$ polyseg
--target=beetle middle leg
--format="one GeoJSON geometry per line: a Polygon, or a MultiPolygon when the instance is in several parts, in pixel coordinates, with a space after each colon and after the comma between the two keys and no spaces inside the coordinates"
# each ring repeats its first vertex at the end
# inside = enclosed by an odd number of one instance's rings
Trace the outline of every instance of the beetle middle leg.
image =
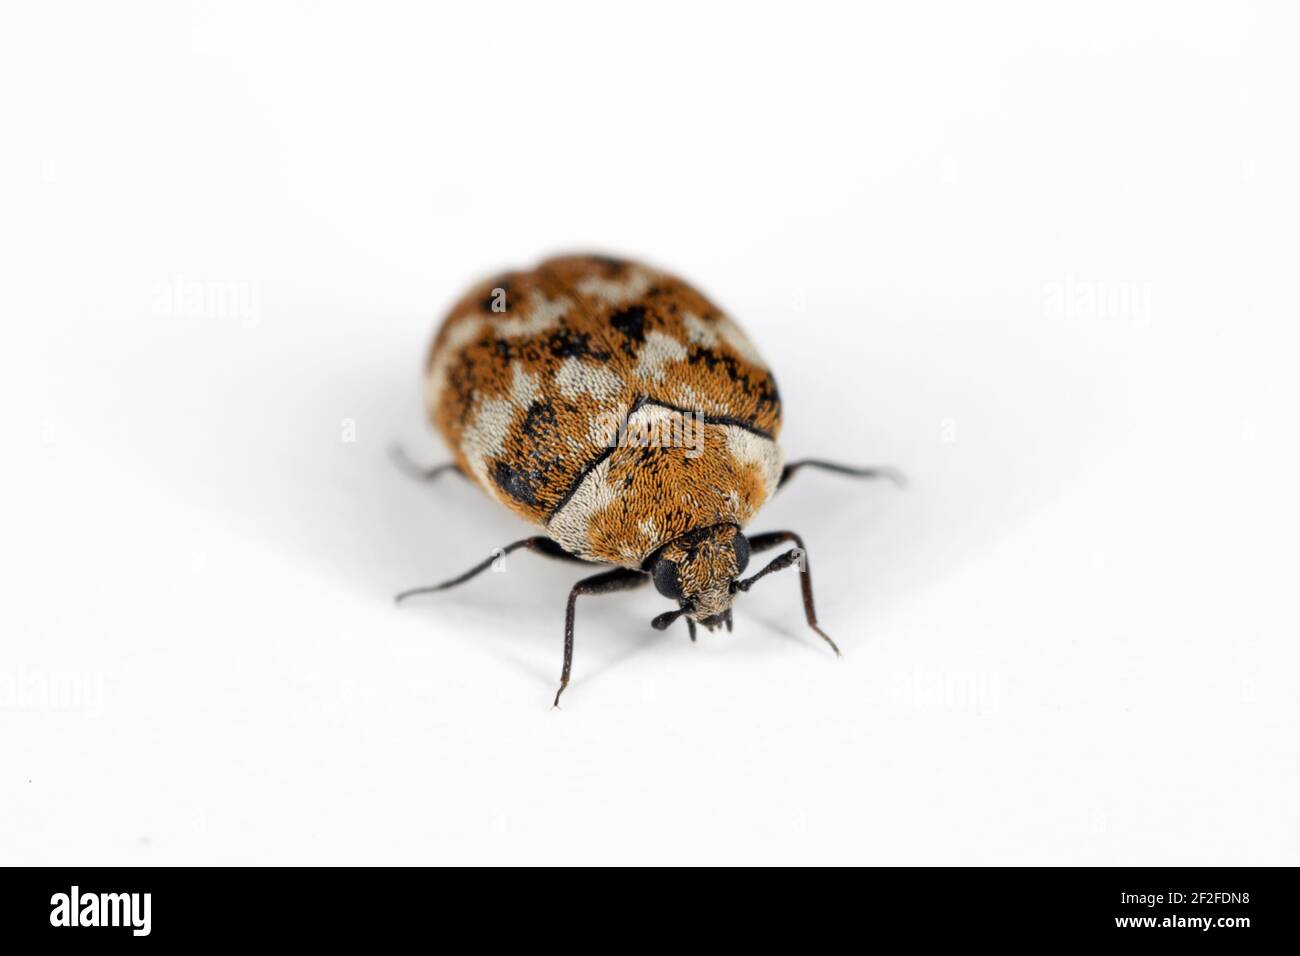
{"type": "Polygon", "coordinates": [[[553,706],[558,707],[560,697],[569,683],[572,661],[577,597],[586,594],[600,594],[632,589],[644,584],[650,577],[645,571],[616,568],[577,582],[571,590],[567,603],[564,642],[564,656],[560,686],[556,693],[553,706]]]}
{"type": "Polygon", "coordinates": [[[805,459],[785,464],[777,488],[783,487],[799,469],[806,467],[829,471],[854,477],[870,479],[885,478],[900,487],[906,486],[906,477],[898,470],[888,466],[874,467],[859,467],[840,464],[818,459],[805,459]]]}
{"type": "Polygon", "coordinates": [[[423,481],[431,481],[448,472],[454,472],[464,476],[464,473],[455,462],[448,462],[430,467],[425,467],[414,462],[401,445],[395,443],[389,446],[389,454],[391,459],[398,468],[413,479],[423,481]]]}
{"type": "Polygon", "coordinates": [[[755,535],[748,538],[752,553],[757,553],[791,541],[796,547],[777,557],[756,574],[745,580],[736,582],[737,591],[747,591],[760,579],[770,573],[784,569],[800,562],[800,580],[803,604],[808,625],[828,643],[837,656],[841,655],[838,645],[819,627],[815,610],[810,569],[808,565],[807,550],[801,537],[793,531],[777,531],[755,535]]]}
{"type": "Polygon", "coordinates": [[[497,550],[486,559],[459,576],[435,585],[416,588],[399,593],[394,599],[398,603],[414,595],[437,592],[451,588],[467,581],[491,567],[493,563],[505,555],[522,548],[554,558],[587,564],[591,563],[564,550],[559,544],[544,536],[535,536],[511,543],[497,550]]]}

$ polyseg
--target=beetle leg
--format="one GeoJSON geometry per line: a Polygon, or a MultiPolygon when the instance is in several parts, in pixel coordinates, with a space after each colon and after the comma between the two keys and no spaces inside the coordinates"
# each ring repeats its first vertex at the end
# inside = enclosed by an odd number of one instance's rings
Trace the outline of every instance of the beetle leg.
{"type": "Polygon", "coordinates": [[[689,618],[686,619],[689,635],[691,642],[696,642],[697,638],[697,631],[695,621],[689,618]]]}
{"type": "Polygon", "coordinates": [[[777,531],[747,536],[752,553],[756,553],[773,548],[780,544],[793,541],[800,548],[803,544],[802,540],[795,532],[785,531],[777,531]]]}
{"type": "Polygon", "coordinates": [[[556,693],[553,706],[558,707],[560,697],[569,683],[572,662],[576,601],[579,596],[585,594],[599,594],[635,588],[645,583],[650,576],[644,571],[616,568],[582,580],[574,585],[569,596],[566,611],[564,646],[564,656],[560,686],[556,693]]]}
{"type": "Polygon", "coordinates": [[[561,560],[586,564],[599,563],[589,561],[569,552],[553,540],[544,536],[537,536],[526,540],[530,542],[525,546],[537,553],[561,560]]]}
{"type": "Polygon", "coordinates": [[[493,563],[505,555],[521,548],[526,548],[540,554],[560,559],[583,563],[591,563],[564,550],[559,544],[543,536],[536,536],[508,544],[503,548],[498,549],[486,559],[459,576],[439,584],[407,590],[398,594],[394,599],[398,603],[411,596],[445,590],[467,581],[492,566],[493,563]]]}
{"type": "Polygon", "coordinates": [[[738,591],[748,591],[756,581],[770,573],[781,570],[794,564],[799,564],[801,589],[807,624],[828,643],[838,657],[841,653],[837,645],[818,625],[814,602],[811,577],[806,548],[802,539],[797,533],[790,531],[776,531],[748,537],[751,551],[755,553],[770,549],[782,543],[791,542],[795,544],[795,548],[777,557],[759,572],[747,579],[735,583],[738,591]]]}
{"type": "Polygon", "coordinates": [[[817,459],[805,459],[786,464],[783,469],[777,488],[783,487],[801,467],[810,467],[830,471],[854,477],[871,479],[876,478],[886,478],[899,487],[906,487],[906,477],[899,470],[889,467],[876,467],[866,468],[839,464],[817,459]]]}
{"type": "Polygon", "coordinates": [[[450,462],[427,468],[419,465],[413,461],[400,444],[393,443],[389,448],[390,457],[396,466],[411,478],[422,481],[431,481],[445,473],[453,471],[465,475],[456,463],[450,462]]]}

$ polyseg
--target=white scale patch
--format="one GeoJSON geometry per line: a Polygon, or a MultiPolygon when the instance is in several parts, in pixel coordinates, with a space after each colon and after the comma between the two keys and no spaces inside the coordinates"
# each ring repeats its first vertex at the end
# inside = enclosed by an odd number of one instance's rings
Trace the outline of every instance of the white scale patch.
{"type": "MultiPolygon", "coordinates": [[[[488,325],[488,319],[471,315],[460,319],[448,327],[447,336],[426,376],[425,383],[426,406],[432,412],[440,401],[451,365],[458,357],[458,351],[478,338],[488,325]]],[[[551,299],[539,293],[530,298],[527,316],[500,318],[492,323],[493,331],[500,337],[507,339],[532,335],[557,325],[572,305],[571,301],[564,297],[551,299]]]]}
{"type": "Polygon", "coordinates": [[[526,372],[521,363],[516,363],[512,366],[513,376],[511,391],[511,398],[516,407],[526,411],[537,399],[540,393],[540,382],[539,378],[526,372]]]}
{"type": "Polygon", "coordinates": [[[651,332],[646,336],[646,340],[639,353],[638,362],[633,372],[640,378],[657,382],[663,382],[665,366],[671,362],[685,360],[688,354],[686,347],[672,337],[659,332],[651,332]]]}
{"type": "Polygon", "coordinates": [[[767,367],[756,348],[737,324],[724,315],[712,323],[692,313],[686,311],[682,318],[689,342],[707,347],[716,347],[722,340],[737,353],[760,368],[767,367]]]}
{"type": "Polygon", "coordinates": [[[708,322],[692,312],[683,312],[682,319],[690,342],[712,348],[718,344],[719,338],[716,329],[708,322]]]}
{"type": "Polygon", "coordinates": [[[568,551],[581,556],[591,553],[587,532],[591,518],[613,502],[617,493],[608,483],[609,458],[608,457],[586,476],[572,497],[547,523],[548,535],[568,551]]]}
{"type": "Polygon", "coordinates": [[[540,393],[540,380],[526,372],[520,363],[514,363],[511,391],[508,398],[491,398],[483,401],[473,421],[466,429],[462,438],[462,447],[471,469],[485,488],[496,489],[495,483],[489,480],[487,461],[504,453],[505,443],[518,411],[527,409],[540,393]]]}
{"type": "Polygon", "coordinates": [[[458,356],[459,350],[473,341],[483,329],[484,321],[480,318],[471,316],[462,319],[448,326],[447,337],[441,346],[425,380],[425,391],[426,403],[431,412],[436,408],[446,384],[447,377],[452,363],[458,356]]]}
{"type": "Polygon", "coordinates": [[[728,414],[728,410],[724,405],[700,395],[688,385],[682,384],[677,387],[673,400],[678,407],[685,409],[697,410],[707,415],[712,414],[722,416],[728,414]]]}
{"type": "Polygon", "coordinates": [[[577,285],[578,290],[584,294],[600,300],[611,306],[618,306],[643,296],[653,283],[655,275],[644,268],[632,267],[623,279],[609,279],[598,276],[592,276],[582,279],[577,285]]]}
{"type": "Polygon", "coordinates": [[[735,459],[743,464],[757,464],[763,477],[766,492],[768,497],[775,493],[783,466],[783,454],[779,446],[771,439],[735,426],[728,426],[726,433],[727,447],[735,459]]]}
{"type": "Polygon", "coordinates": [[[535,293],[530,300],[530,307],[526,317],[512,317],[499,320],[495,323],[495,330],[500,337],[507,338],[530,336],[555,326],[571,307],[571,302],[566,298],[551,299],[540,293],[535,293]]]}
{"type": "Polygon", "coordinates": [[[602,401],[615,397],[623,385],[618,376],[607,368],[582,361],[576,357],[570,356],[564,360],[555,375],[555,381],[561,392],[566,398],[575,399],[584,393],[602,401]]]}
{"type": "Polygon", "coordinates": [[[504,444],[515,415],[515,408],[510,399],[498,399],[483,400],[472,424],[465,429],[462,438],[463,451],[472,470],[486,489],[496,488],[489,480],[485,459],[501,455],[504,450],[504,444]]]}
{"type": "Polygon", "coordinates": [[[723,316],[716,323],[718,333],[732,349],[759,368],[767,367],[758,351],[739,326],[727,317],[723,316]]]}
{"type": "Polygon", "coordinates": [[[653,402],[646,402],[629,420],[628,435],[658,435],[663,436],[673,434],[672,427],[680,422],[681,413],[653,402]]]}

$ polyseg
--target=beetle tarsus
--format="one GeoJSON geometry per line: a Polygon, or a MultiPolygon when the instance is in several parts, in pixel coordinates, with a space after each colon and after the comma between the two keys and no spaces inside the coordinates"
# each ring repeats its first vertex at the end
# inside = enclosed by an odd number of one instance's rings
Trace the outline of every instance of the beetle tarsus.
{"type": "Polygon", "coordinates": [[[822,638],[826,641],[837,657],[843,657],[842,653],[832,638],[815,623],[810,625],[813,630],[822,638]]]}

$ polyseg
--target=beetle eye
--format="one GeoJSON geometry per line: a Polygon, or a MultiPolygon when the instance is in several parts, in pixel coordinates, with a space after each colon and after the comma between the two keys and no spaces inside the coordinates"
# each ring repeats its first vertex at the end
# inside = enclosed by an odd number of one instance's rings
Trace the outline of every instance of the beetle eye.
{"type": "Polygon", "coordinates": [[[653,568],[652,575],[655,588],[660,594],[669,599],[678,600],[682,598],[681,584],[676,563],[666,559],[658,559],[653,568]]]}
{"type": "Polygon", "coordinates": [[[735,552],[736,574],[738,575],[744,572],[750,562],[751,552],[751,547],[746,537],[742,533],[737,532],[733,541],[733,547],[735,552]]]}

